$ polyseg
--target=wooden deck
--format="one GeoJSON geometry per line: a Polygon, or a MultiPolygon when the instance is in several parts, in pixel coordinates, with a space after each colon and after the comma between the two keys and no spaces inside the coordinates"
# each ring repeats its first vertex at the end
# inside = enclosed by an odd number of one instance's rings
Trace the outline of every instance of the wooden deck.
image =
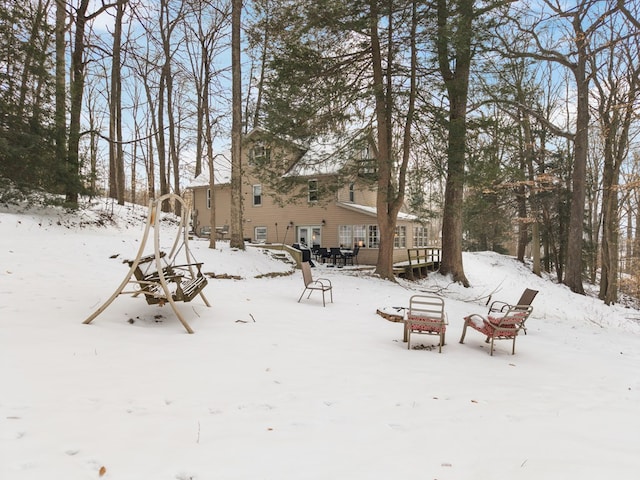
{"type": "Polygon", "coordinates": [[[412,280],[419,278],[426,277],[429,272],[433,272],[439,269],[441,257],[441,249],[438,247],[420,247],[407,249],[407,254],[408,260],[394,264],[394,274],[398,276],[412,280]]]}

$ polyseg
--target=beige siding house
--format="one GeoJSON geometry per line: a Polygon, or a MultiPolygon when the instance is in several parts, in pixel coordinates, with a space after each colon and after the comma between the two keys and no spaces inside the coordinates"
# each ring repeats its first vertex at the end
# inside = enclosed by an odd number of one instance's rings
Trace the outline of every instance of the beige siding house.
{"type": "MultiPolygon", "coordinates": [[[[305,244],[311,247],[341,247],[350,249],[359,246],[358,263],[374,265],[377,261],[379,236],[376,218],[376,193],[370,176],[354,175],[346,180],[345,185],[333,189],[323,188],[335,183],[336,175],[325,169],[326,165],[319,167],[320,162],[308,162],[312,154],[309,150],[292,149],[285,155],[281,155],[284,160],[283,176],[295,176],[296,182],[287,195],[278,195],[270,191],[269,183],[261,175],[254,159],[270,151],[260,139],[260,133],[253,132],[248,135],[243,148],[243,164],[244,238],[251,242],[273,244],[305,244]]],[[[230,159],[223,155],[218,158],[226,159],[227,169],[225,174],[225,161],[219,161],[213,195],[210,190],[208,175],[200,175],[189,188],[193,195],[193,230],[198,235],[206,235],[217,230],[220,238],[227,231],[231,216],[231,195],[228,174],[230,170],[230,159]],[[209,221],[211,208],[215,208],[216,225],[213,229],[209,221]]],[[[401,212],[398,217],[395,244],[394,261],[402,261],[407,259],[407,248],[433,245],[433,239],[427,238],[427,228],[421,225],[413,215],[401,212]]]]}

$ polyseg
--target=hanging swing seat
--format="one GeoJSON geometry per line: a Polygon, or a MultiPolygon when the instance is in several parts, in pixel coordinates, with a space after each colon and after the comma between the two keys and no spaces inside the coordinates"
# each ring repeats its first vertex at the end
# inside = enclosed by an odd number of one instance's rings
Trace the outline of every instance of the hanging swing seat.
{"type": "MultiPolygon", "coordinates": [[[[163,276],[170,288],[173,301],[191,302],[204,288],[208,282],[201,270],[202,262],[181,265],[165,265],[162,270],[163,276]],[[190,274],[195,268],[195,276],[190,274]]],[[[134,294],[143,293],[148,305],[163,304],[168,302],[160,281],[160,276],[157,271],[153,271],[149,268],[155,260],[155,255],[148,255],[141,258],[133,271],[135,280],[131,279],[130,283],[136,283],[140,290],[134,294]]],[[[136,260],[123,260],[131,268],[136,260]]],[[[160,252],[161,259],[166,256],[165,252],[160,252]]]]}
{"type": "Polygon", "coordinates": [[[201,297],[206,306],[211,307],[203,292],[208,281],[201,271],[203,263],[194,261],[188,245],[189,234],[186,219],[190,218],[189,211],[182,198],[174,194],[167,194],[150,202],[146,228],[136,257],[132,260],[123,260],[129,267],[129,271],[124,279],[107,301],[82,323],[88,324],[101,313],[121,294],[131,294],[135,297],[143,294],[147,304],[163,306],[168,303],[188,333],[194,333],[177,306],[177,302],[189,302],[197,296],[201,297]],[[166,201],[172,201],[176,204],[180,204],[182,214],[176,236],[169,254],[160,249],[160,218],[162,211],[162,204],[166,201]],[[153,228],[154,254],[144,254],[144,249],[153,228]]]}

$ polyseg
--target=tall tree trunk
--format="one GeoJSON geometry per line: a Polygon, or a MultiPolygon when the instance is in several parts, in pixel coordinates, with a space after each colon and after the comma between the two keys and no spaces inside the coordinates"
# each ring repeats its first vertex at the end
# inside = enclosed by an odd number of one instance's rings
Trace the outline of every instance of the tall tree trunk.
{"type": "MultiPolygon", "coordinates": [[[[242,186],[242,101],[241,74],[241,40],[240,36],[241,22],[242,0],[232,0],[232,129],[231,134],[232,146],[231,150],[232,162],[231,182],[230,247],[245,250],[243,234],[243,209],[242,186]]],[[[216,234],[212,224],[212,235],[216,234]]]]}
{"type": "MultiPolygon", "coordinates": [[[[167,172],[167,160],[165,138],[165,129],[164,114],[166,83],[166,73],[163,66],[160,81],[157,102],[157,120],[156,141],[158,156],[158,165],[159,185],[160,189],[159,196],[169,193],[166,170],[167,172]]],[[[167,205],[163,204],[161,207],[163,211],[168,211],[167,205]]]]}
{"type": "Polygon", "coordinates": [[[601,273],[599,297],[608,305],[616,302],[617,298],[619,250],[618,195],[619,174],[614,168],[611,150],[605,149],[605,166],[603,170],[602,222],[601,259],[601,273]]]}
{"type": "MultiPolygon", "coordinates": [[[[389,201],[393,195],[393,187],[391,183],[392,171],[392,140],[389,134],[391,120],[388,116],[388,105],[390,92],[386,90],[386,83],[384,79],[383,62],[378,32],[379,24],[377,1],[370,1],[370,29],[372,52],[373,74],[373,86],[375,97],[375,113],[377,132],[377,146],[378,184],[376,200],[377,218],[379,238],[378,255],[376,273],[383,278],[393,279],[393,262],[387,259],[393,258],[393,242],[395,230],[395,222],[390,214],[389,201]]],[[[389,58],[386,63],[391,63],[389,58]]]]}
{"type": "Polygon", "coordinates": [[[90,0],[81,0],[79,6],[76,11],[74,41],[71,58],[70,101],[69,132],[68,146],[65,173],[66,180],[65,185],[66,202],[71,205],[77,205],[81,189],[79,151],[82,106],[85,78],[85,30],[87,21],[96,17],[112,5],[103,3],[101,7],[89,16],[87,12],[90,0]]]}
{"type": "Polygon", "coordinates": [[[153,132],[157,131],[154,125],[155,120],[152,113],[151,127],[149,133],[149,137],[150,139],[147,143],[147,163],[146,167],[147,185],[147,193],[148,195],[147,200],[151,198],[156,198],[155,170],[154,152],[153,145],[153,141],[151,141],[152,135],[153,137],[153,132]]]}
{"type": "Polygon", "coordinates": [[[125,176],[124,173],[124,154],[122,144],[122,120],[121,113],[122,109],[121,60],[122,22],[126,0],[118,0],[114,26],[112,56],[110,110],[109,133],[109,196],[116,199],[119,205],[124,205],[125,176]]]}
{"type": "Polygon", "coordinates": [[[447,0],[437,0],[437,15],[438,19],[437,38],[438,64],[448,94],[449,104],[448,142],[447,153],[447,171],[443,217],[442,242],[442,260],[439,273],[452,276],[453,281],[470,286],[463,269],[462,253],[462,218],[466,137],[467,130],[466,117],[469,79],[472,54],[471,47],[474,0],[460,0],[456,2],[458,9],[456,17],[452,17],[447,6],[447,0]],[[451,71],[450,52],[451,47],[455,47],[455,69],[451,71]],[[448,21],[455,19],[455,28],[449,28],[448,21]],[[451,31],[455,37],[450,39],[451,31]]]}
{"type": "MultiPolygon", "coordinates": [[[[635,106],[640,95],[640,59],[638,55],[638,36],[633,41],[610,42],[609,63],[608,75],[601,80],[599,71],[594,76],[594,84],[598,91],[598,118],[604,138],[604,157],[602,195],[602,232],[601,253],[602,265],[599,297],[608,305],[617,302],[618,293],[620,222],[619,187],[620,173],[629,151],[630,128],[637,114],[635,106]]],[[[619,33],[619,24],[611,32],[611,38],[616,38],[619,33]]],[[[633,221],[629,217],[628,226],[633,221]]]]}
{"type": "Polygon", "coordinates": [[[268,17],[265,23],[265,27],[260,62],[260,73],[257,88],[255,110],[253,116],[253,128],[257,128],[259,126],[260,114],[262,103],[263,91],[266,68],[268,49],[268,42],[270,41],[268,25],[269,25],[268,17]]]}
{"type": "Polygon", "coordinates": [[[76,13],[75,24],[74,43],[71,58],[70,103],[69,137],[65,173],[65,187],[66,203],[77,206],[80,187],[79,171],[80,167],[79,158],[79,149],[82,102],[84,86],[84,62],[85,40],[84,35],[87,18],[87,11],[90,0],[81,0],[76,13]]]}
{"type": "MultiPolygon", "coordinates": [[[[398,172],[398,183],[394,188],[394,155],[392,126],[393,120],[393,91],[391,66],[394,62],[392,37],[394,28],[392,16],[389,16],[387,30],[386,73],[382,56],[379,35],[379,13],[376,0],[370,2],[370,22],[374,87],[376,111],[377,141],[378,145],[377,154],[378,178],[376,198],[377,220],[379,229],[380,241],[375,273],[385,279],[394,280],[393,266],[396,228],[398,214],[403,205],[406,187],[406,174],[412,142],[411,137],[415,110],[417,63],[416,40],[417,20],[417,6],[415,1],[411,3],[410,60],[408,106],[403,128],[402,148],[400,153],[402,157],[398,172]]],[[[388,11],[393,11],[391,4],[388,11]]]]}
{"type": "MultiPolygon", "coordinates": [[[[524,231],[520,233],[520,238],[519,240],[522,244],[527,242],[528,225],[531,224],[531,250],[533,262],[532,270],[534,274],[541,276],[540,253],[540,244],[538,220],[539,213],[537,206],[535,182],[535,174],[533,162],[534,156],[534,144],[530,118],[527,112],[521,112],[524,141],[524,171],[529,185],[530,212],[532,218],[532,222],[521,222],[521,227],[524,231]]],[[[519,100],[522,104],[524,100],[521,89],[519,89],[519,100]]],[[[525,203],[523,214],[527,217],[526,207],[525,203]]],[[[518,257],[522,261],[525,259],[518,257]]],[[[525,247],[521,247],[523,251],[525,247]]],[[[522,254],[524,257],[524,250],[522,254]]]]}
{"type": "MultiPolygon", "coordinates": [[[[174,101],[173,74],[170,61],[170,52],[166,51],[168,55],[167,60],[166,90],[167,94],[167,113],[169,136],[169,159],[174,179],[174,193],[180,196],[179,173],[179,160],[177,134],[177,125],[174,112],[175,108],[174,101]]],[[[181,215],[181,204],[177,202],[174,206],[174,213],[179,216],[181,215]]],[[[169,175],[167,179],[169,185],[171,176],[169,175]]]]}
{"type": "Polygon", "coordinates": [[[211,117],[212,113],[210,109],[210,92],[209,88],[211,77],[211,60],[208,49],[203,49],[203,59],[204,81],[202,96],[202,103],[204,124],[205,128],[204,133],[204,140],[206,148],[206,154],[209,177],[210,200],[209,219],[209,223],[211,227],[211,233],[209,239],[209,248],[216,249],[216,237],[215,233],[216,219],[215,184],[215,159],[213,143],[213,123],[211,117]]]}
{"type": "Polygon", "coordinates": [[[64,167],[66,163],[66,55],[65,42],[66,20],[66,13],[65,9],[66,3],[64,0],[56,0],[56,17],[55,38],[56,58],[55,79],[55,124],[56,146],[55,148],[56,166],[55,170],[57,179],[56,183],[62,188],[64,184],[64,167]]]}
{"type": "Polygon", "coordinates": [[[574,162],[572,176],[572,189],[568,237],[569,248],[567,254],[566,270],[563,283],[569,287],[574,293],[585,294],[582,279],[583,268],[582,259],[586,189],[586,171],[588,147],[589,109],[589,78],[586,71],[588,39],[582,28],[581,21],[581,15],[575,13],[572,23],[575,35],[574,40],[577,52],[577,61],[572,70],[575,77],[577,94],[576,117],[576,130],[574,144],[574,162]]]}

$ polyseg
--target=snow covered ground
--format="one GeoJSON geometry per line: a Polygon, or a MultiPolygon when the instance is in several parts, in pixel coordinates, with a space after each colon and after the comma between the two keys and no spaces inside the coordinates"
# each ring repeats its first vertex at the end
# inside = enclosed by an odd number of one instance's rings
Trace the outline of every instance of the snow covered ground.
{"type": "MultiPolygon", "coordinates": [[[[14,207],[0,206],[0,479],[222,480],[395,479],[481,480],[638,478],[640,463],[640,311],[621,306],[607,307],[595,298],[575,295],[551,279],[539,278],[511,258],[490,253],[464,254],[464,266],[472,287],[464,288],[435,273],[422,281],[392,283],[375,278],[370,271],[319,266],[312,272],[334,282],[334,303],[323,308],[319,292],[297,303],[303,288],[300,270],[271,278],[263,274],[292,272],[292,266],[254,249],[233,252],[224,241],[213,251],[204,240],[190,242],[196,259],[204,263],[204,271],[243,279],[212,278],[205,290],[211,309],[198,298],[179,307],[196,333],[189,336],[168,307],[148,306],[143,299],[121,296],[88,326],[81,323],[113,293],[128,271],[121,259],[134,257],[142,235],[145,210],[120,207],[104,200],[71,215],[54,208],[21,211],[14,207]],[[497,342],[493,358],[480,333],[469,330],[464,344],[458,343],[465,314],[485,312],[487,297],[515,302],[526,287],[539,290],[527,334],[518,337],[515,356],[510,355],[510,342],[497,342]],[[414,336],[412,351],[402,341],[402,325],[381,318],[375,310],[407,305],[410,295],[436,289],[445,299],[449,323],[443,354],[438,354],[435,336],[414,336]]],[[[173,239],[169,223],[162,239],[173,239]]]]}

